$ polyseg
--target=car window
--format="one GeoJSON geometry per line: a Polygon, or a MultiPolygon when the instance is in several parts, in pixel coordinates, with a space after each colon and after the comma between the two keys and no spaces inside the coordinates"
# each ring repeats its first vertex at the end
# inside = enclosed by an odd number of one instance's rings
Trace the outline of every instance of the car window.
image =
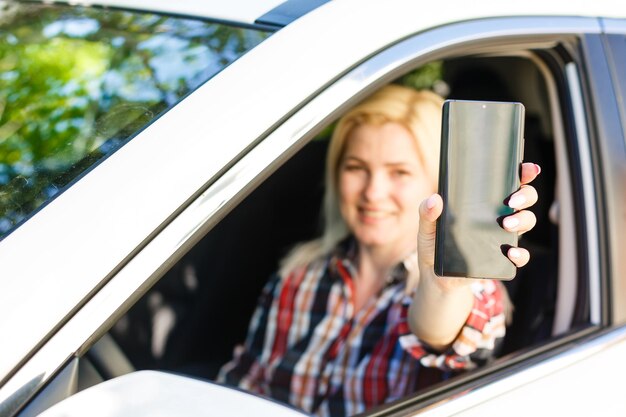
{"type": "MultiPolygon", "coordinates": [[[[93,368],[92,376],[78,380],[78,391],[133,370],[155,369],[166,370],[211,380],[232,356],[234,347],[243,341],[257,300],[265,282],[278,267],[278,262],[295,243],[309,240],[319,234],[319,214],[322,197],[325,153],[334,125],[330,122],[320,133],[260,183],[188,250],[135,304],[112,324],[107,334],[80,358],[81,372],[93,368]],[[113,357],[123,357],[128,366],[121,369],[113,357]]],[[[575,134],[557,126],[569,120],[553,117],[554,113],[566,112],[548,86],[564,76],[558,69],[548,70],[542,66],[560,52],[554,49],[545,49],[542,56],[529,53],[498,56],[456,56],[432,62],[391,81],[420,89],[430,89],[447,98],[507,101],[520,101],[526,105],[526,160],[540,163],[542,175],[533,183],[539,194],[539,202],[532,208],[538,221],[535,229],[523,235],[519,244],[532,252],[531,262],[506,286],[515,308],[504,342],[497,348],[493,368],[494,372],[527,359],[532,347],[543,346],[561,336],[553,329],[558,307],[557,295],[563,291],[558,280],[567,265],[575,263],[576,246],[571,252],[563,251],[563,241],[575,241],[580,232],[566,216],[574,204],[565,195],[563,187],[557,195],[557,177],[569,184],[559,147],[572,141],[575,134]],[[559,234],[565,230],[569,231],[566,240],[559,234]],[[560,203],[560,210],[553,210],[555,201],[560,203]]],[[[564,284],[579,290],[581,298],[587,296],[586,290],[577,283],[585,273],[566,273],[564,284]]],[[[424,389],[402,399],[401,407],[420,406],[420,400],[432,393],[424,389]]],[[[588,324],[588,317],[583,314],[578,322],[566,326],[567,330],[588,324]]],[[[462,376],[454,376],[449,385],[460,383],[462,376]]],[[[253,156],[258,149],[253,149],[248,156],[253,156]]]]}
{"type": "MultiPolygon", "coordinates": [[[[330,124],[318,135],[251,193],[180,260],[165,275],[133,308],[112,327],[110,333],[137,369],[167,369],[209,379],[215,378],[221,366],[232,357],[234,347],[243,341],[257,300],[265,282],[277,268],[280,260],[294,244],[319,236],[319,216],[323,193],[325,153],[334,125],[330,124]]],[[[417,89],[428,89],[448,98],[523,102],[526,106],[526,159],[542,165],[542,175],[534,182],[541,200],[532,208],[539,224],[520,239],[520,245],[532,251],[531,263],[521,270],[515,279],[505,284],[515,307],[507,335],[495,356],[500,357],[549,340],[553,323],[558,269],[558,242],[554,237],[557,226],[548,216],[554,199],[556,173],[555,144],[545,77],[533,61],[523,57],[462,57],[430,62],[392,81],[417,89]]]]}
{"type": "Polygon", "coordinates": [[[0,240],[36,210],[56,195],[80,175],[119,148],[149,123],[173,106],[184,96],[267,37],[269,32],[205,21],[117,10],[6,2],[0,2],[0,240]]]}

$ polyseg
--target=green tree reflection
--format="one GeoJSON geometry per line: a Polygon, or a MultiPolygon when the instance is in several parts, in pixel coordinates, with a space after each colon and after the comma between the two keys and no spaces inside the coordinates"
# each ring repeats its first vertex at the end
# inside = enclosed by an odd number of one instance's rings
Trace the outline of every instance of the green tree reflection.
{"type": "Polygon", "coordinates": [[[206,80],[268,36],[266,32],[201,21],[102,9],[0,2],[0,239],[88,168],[118,148],[148,123],[206,80]]]}

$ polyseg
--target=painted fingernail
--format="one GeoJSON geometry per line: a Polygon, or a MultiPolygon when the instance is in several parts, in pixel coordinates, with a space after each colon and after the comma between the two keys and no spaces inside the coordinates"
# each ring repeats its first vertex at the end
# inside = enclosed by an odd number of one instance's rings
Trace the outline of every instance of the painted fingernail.
{"type": "Polygon", "coordinates": [[[539,175],[541,172],[541,167],[537,164],[535,164],[536,170],[537,170],[537,174],[535,175],[539,175]]]}
{"type": "Polygon", "coordinates": [[[503,224],[506,229],[513,229],[517,226],[519,225],[519,221],[517,218],[513,217],[508,217],[503,220],[503,224]]]}
{"type": "Polygon", "coordinates": [[[508,252],[509,257],[517,259],[521,258],[521,252],[519,249],[515,248],[511,248],[508,252]]]}
{"type": "Polygon", "coordinates": [[[526,201],[526,199],[524,195],[520,194],[514,194],[509,200],[509,201],[508,205],[512,208],[518,208],[522,206],[526,201]]]}
{"type": "Polygon", "coordinates": [[[436,197],[434,194],[427,199],[426,204],[427,209],[429,209],[429,210],[435,207],[436,203],[436,197]]]}

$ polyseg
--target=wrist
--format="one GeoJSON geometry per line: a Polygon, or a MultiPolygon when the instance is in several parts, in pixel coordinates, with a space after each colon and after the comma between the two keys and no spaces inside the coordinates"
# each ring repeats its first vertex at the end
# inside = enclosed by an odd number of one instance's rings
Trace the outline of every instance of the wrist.
{"type": "Polygon", "coordinates": [[[474,296],[470,286],[472,280],[464,278],[444,278],[438,277],[433,273],[422,276],[409,311],[409,324],[412,331],[420,340],[437,350],[444,350],[451,345],[458,335],[471,312],[474,302],[474,296]]]}

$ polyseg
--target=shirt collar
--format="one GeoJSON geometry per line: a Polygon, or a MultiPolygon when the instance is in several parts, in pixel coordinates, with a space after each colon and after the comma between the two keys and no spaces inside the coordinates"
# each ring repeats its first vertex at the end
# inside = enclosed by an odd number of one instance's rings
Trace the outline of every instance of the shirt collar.
{"type": "MultiPolygon", "coordinates": [[[[331,254],[331,261],[329,266],[333,272],[332,276],[338,279],[339,275],[337,268],[337,263],[340,262],[348,271],[353,278],[356,274],[356,262],[358,251],[356,240],[353,236],[348,236],[337,245],[331,254]]],[[[386,278],[386,286],[394,285],[407,280],[409,272],[417,267],[417,252],[413,251],[402,261],[395,265],[386,278]]]]}

